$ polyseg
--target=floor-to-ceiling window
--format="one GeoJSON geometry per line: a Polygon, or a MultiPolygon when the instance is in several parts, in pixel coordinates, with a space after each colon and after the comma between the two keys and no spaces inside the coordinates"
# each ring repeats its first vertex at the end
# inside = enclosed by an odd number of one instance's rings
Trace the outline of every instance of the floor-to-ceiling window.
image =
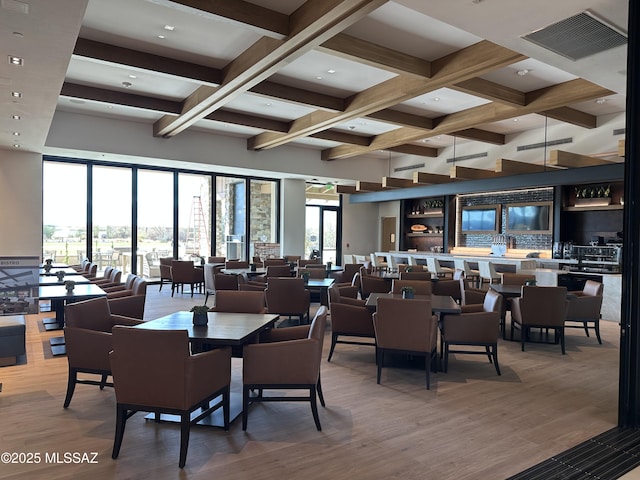
{"type": "Polygon", "coordinates": [[[198,257],[208,257],[211,252],[211,176],[198,174],[179,173],[178,194],[179,203],[178,216],[179,220],[178,245],[178,258],[187,259],[198,257]]]}
{"type": "Polygon", "coordinates": [[[141,274],[148,278],[160,278],[159,263],[159,258],[173,256],[173,239],[174,235],[173,222],[174,191],[173,184],[174,175],[172,172],[148,170],[138,170],[137,179],[137,253],[142,256],[143,268],[141,274]]]}
{"type": "Polygon", "coordinates": [[[44,162],[43,167],[43,258],[51,258],[58,262],[73,264],[80,263],[86,256],[87,222],[87,167],[83,164],[44,162]],[[66,186],[72,186],[71,197],[66,186]]]}
{"type": "Polygon", "coordinates": [[[245,178],[217,177],[216,182],[216,254],[231,259],[246,260],[246,200],[247,196],[246,187],[246,182],[245,178]]]}
{"type": "Polygon", "coordinates": [[[276,243],[278,237],[277,204],[278,200],[277,191],[277,182],[268,180],[259,180],[253,179],[249,181],[250,189],[250,207],[249,238],[250,256],[254,256],[254,247],[255,243],[276,243]]]}
{"type": "Polygon", "coordinates": [[[92,261],[98,264],[98,272],[103,271],[105,267],[110,266],[122,268],[124,272],[133,272],[133,262],[138,260],[138,270],[141,270],[141,263],[132,252],[132,172],[130,168],[103,166],[92,166],[92,261]]]}

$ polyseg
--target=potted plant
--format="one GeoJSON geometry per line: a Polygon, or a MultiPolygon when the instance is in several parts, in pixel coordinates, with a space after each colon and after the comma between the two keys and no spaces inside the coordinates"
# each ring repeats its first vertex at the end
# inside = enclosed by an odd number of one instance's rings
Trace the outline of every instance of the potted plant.
{"type": "Polygon", "coordinates": [[[75,286],[75,281],[71,280],[66,280],[64,283],[66,290],[69,292],[73,291],[73,290],[75,286]]]}
{"type": "Polygon", "coordinates": [[[65,274],[63,270],[56,272],[56,275],[58,279],[58,281],[62,282],[64,278],[65,274]]]}
{"type": "Polygon", "coordinates": [[[208,316],[209,308],[205,305],[200,306],[196,306],[192,307],[190,311],[193,312],[193,326],[202,326],[207,325],[208,321],[208,316]]]}
{"type": "Polygon", "coordinates": [[[307,271],[303,272],[302,271],[301,277],[305,281],[303,282],[308,283],[310,277],[310,273],[307,271]]]}
{"type": "Polygon", "coordinates": [[[414,288],[410,286],[405,286],[404,288],[403,286],[401,290],[402,294],[402,298],[407,299],[413,299],[414,297],[414,288]]]}

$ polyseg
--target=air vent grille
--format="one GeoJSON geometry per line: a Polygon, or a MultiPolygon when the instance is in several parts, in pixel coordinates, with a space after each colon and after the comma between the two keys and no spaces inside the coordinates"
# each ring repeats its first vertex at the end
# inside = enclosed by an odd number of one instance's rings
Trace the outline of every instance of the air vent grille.
{"type": "Polygon", "coordinates": [[[628,39],[621,31],[606,24],[588,11],[573,16],[526,35],[523,38],[574,61],[626,44],[628,39]]]}
{"type": "Polygon", "coordinates": [[[483,152],[481,153],[473,154],[448,158],[447,158],[446,162],[449,163],[473,159],[486,157],[488,156],[488,152],[483,152]]]}
{"type": "Polygon", "coordinates": [[[614,129],[613,131],[613,135],[622,135],[626,133],[626,128],[621,128],[619,129],[614,129]]]}
{"type": "Polygon", "coordinates": [[[403,171],[412,170],[423,168],[425,167],[425,163],[419,163],[421,164],[417,164],[406,166],[398,167],[394,168],[394,172],[399,172],[403,171]]]}
{"type": "Polygon", "coordinates": [[[516,151],[521,151],[534,149],[564,144],[571,143],[573,142],[573,138],[569,137],[570,138],[566,138],[544,142],[518,146],[516,151]]]}

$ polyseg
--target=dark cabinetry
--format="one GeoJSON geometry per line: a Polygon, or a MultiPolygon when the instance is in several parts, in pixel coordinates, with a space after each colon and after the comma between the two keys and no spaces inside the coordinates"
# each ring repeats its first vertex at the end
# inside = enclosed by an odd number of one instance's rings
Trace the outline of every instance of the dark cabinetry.
{"type": "Polygon", "coordinates": [[[442,198],[427,198],[429,199],[408,200],[404,201],[402,207],[402,229],[403,235],[401,249],[415,249],[419,251],[442,251],[444,242],[443,241],[445,229],[445,206],[442,198]]]}

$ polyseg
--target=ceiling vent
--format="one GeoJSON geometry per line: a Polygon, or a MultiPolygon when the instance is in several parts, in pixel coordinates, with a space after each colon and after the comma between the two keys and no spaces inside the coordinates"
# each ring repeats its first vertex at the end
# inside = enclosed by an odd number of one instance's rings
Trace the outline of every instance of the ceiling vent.
{"type": "Polygon", "coordinates": [[[609,25],[589,11],[578,14],[521,37],[542,47],[575,61],[626,44],[627,38],[626,34],[619,29],[609,25]]]}

